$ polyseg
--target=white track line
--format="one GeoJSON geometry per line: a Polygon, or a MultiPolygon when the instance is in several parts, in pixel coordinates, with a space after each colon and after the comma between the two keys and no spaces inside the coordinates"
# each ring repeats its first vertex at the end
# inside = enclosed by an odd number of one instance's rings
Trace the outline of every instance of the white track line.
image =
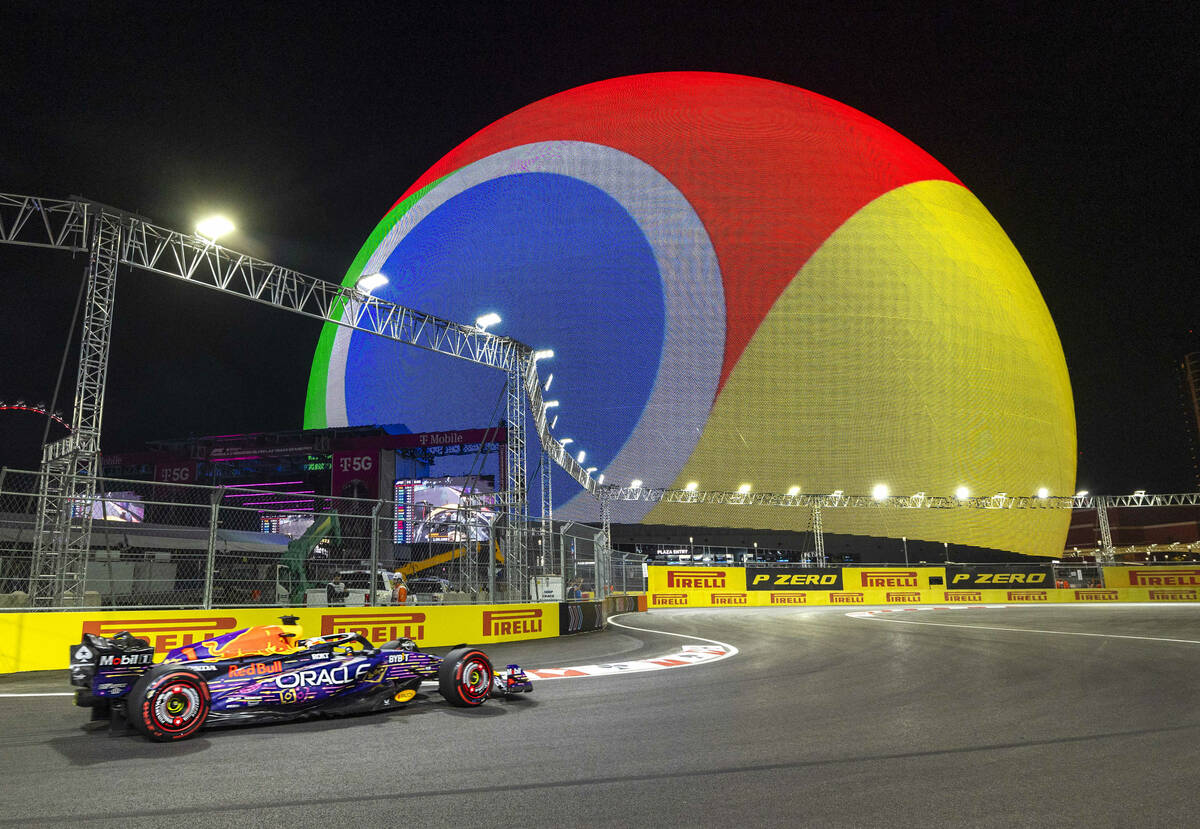
{"type": "MultiPolygon", "coordinates": [[[[1011,632],[1121,639],[1191,644],[1200,644],[1200,640],[1177,639],[1172,638],[1098,633],[1019,628],[932,622],[896,617],[889,614],[860,613],[847,615],[853,618],[863,618],[899,624],[905,624],[1011,632]]],[[[906,608],[906,610],[936,610],[944,608],[906,608]]],[[[995,608],[1008,606],[991,606],[995,608]]]]}
{"type": "Polygon", "coordinates": [[[40,697],[75,696],[74,692],[48,692],[32,693],[0,693],[0,698],[40,697]]]}

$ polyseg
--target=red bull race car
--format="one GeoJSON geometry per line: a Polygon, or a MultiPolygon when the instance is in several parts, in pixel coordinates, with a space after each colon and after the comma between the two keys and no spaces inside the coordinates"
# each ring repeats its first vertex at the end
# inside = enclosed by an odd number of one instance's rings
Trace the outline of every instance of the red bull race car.
{"type": "Polygon", "coordinates": [[[490,697],[504,697],[533,690],[528,675],[516,664],[496,672],[484,651],[460,645],[443,657],[419,651],[410,639],[398,639],[377,647],[357,633],[338,633],[304,639],[296,616],[283,616],[282,624],[251,627],[171,650],[157,663],[151,645],[125,631],[109,638],[88,633],[70,651],[70,683],[76,687],[76,705],[92,708],[92,720],[109,719],[114,731],[126,724],[156,742],[188,739],[205,726],[296,719],[377,711],[402,705],[415,698],[423,681],[436,682],[441,695],[453,706],[478,706],[490,697]]]}

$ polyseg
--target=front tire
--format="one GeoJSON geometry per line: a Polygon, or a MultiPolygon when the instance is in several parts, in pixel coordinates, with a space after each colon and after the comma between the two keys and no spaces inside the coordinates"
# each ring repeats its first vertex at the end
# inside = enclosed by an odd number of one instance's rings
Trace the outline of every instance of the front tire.
{"type": "Polygon", "coordinates": [[[489,659],[483,651],[471,648],[462,648],[451,651],[445,658],[438,670],[439,692],[452,706],[467,707],[478,706],[486,700],[490,694],[493,682],[494,672],[489,659]]]}
{"type": "Polygon", "coordinates": [[[135,683],[127,699],[127,717],[135,729],[152,740],[163,742],[181,740],[192,736],[205,724],[211,705],[209,687],[199,676],[187,670],[168,670],[163,672],[149,673],[135,683]]]}

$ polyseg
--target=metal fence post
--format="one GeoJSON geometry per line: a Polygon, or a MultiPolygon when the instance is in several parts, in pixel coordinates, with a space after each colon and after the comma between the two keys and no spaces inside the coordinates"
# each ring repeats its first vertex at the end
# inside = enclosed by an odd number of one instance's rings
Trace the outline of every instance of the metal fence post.
{"type": "Polygon", "coordinates": [[[210,521],[207,548],[204,590],[202,605],[204,610],[212,609],[214,572],[215,568],[215,553],[220,504],[226,488],[220,485],[210,493],[210,521]]]}
{"type": "Polygon", "coordinates": [[[379,534],[378,517],[385,503],[381,498],[376,502],[371,515],[370,568],[368,598],[368,606],[376,607],[376,587],[379,581],[378,570],[379,544],[379,534]]]}
{"type": "MultiPolygon", "coordinates": [[[[493,547],[489,547],[487,559],[488,561],[488,599],[489,603],[496,603],[496,564],[494,551],[496,527],[503,521],[507,521],[507,515],[502,515],[492,524],[492,541],[493,547]]],[[[511,551],[512,548],[507,541],[507,533],[510,532],[510,528],[506,526],[506,540],[505,549],[511,551]]],[[[508,559],[506,554],[505,561],[507,565],[508,559]]]]}

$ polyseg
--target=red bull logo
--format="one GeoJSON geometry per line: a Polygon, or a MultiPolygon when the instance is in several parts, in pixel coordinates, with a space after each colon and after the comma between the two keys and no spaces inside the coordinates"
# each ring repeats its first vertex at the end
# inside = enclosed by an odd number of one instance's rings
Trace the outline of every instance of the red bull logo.
{"type": "Polygon", "coordinates": [[[723,570],[695,569],[691,570],[679,570],[667,569],[667,584],[668,588],[686,589],[725,588],[727,584],[727,572],[723,570]]]}
{"type": "Polygon", "coordinates": [[[322,619],[322,635],[337,633],[357,633],[375,644],[380,645],[390,641],[405,638],[420,642],[425,636],[426,613],[420,612],[382,612],[380,613],[336,614],[323,614],[322,619]]]}
{"type": "Polygon", "coordinates": [[[889,603],[919,603],[921,600],[921,595],[919,591],[894,592],[890,591],[886,593],[886,601],[889,603]]]}
{"type": "Polygon", "coordinates": [[[711,596],[711,603],[715,606],[722,606],[747,605],[747,598],[746,594],[736,593],[713,593],[711,596]]]}
{"type": "Polygon", "coordinates": [[[538,633],[542,631],[542,610],[537,608],[530,609],[487,611],[483,611],[482,628],[482,635],[487,636],[511,636],[538,633]]]}
{"type": "Polygon", "coordinates": [[[140,638],[146,639],[155,650],[161,652],[196,643],[219,636],[222,632],[231,632],[239,627],[236,617],[214,616],[197,617],[189,616],[169,617],[153,619],[135,616],[85,620],[82,624],[82,632],[110,638],[119,632],[127,631],[140,638]]]}
{"type": "Polygon", "coordinates": [[[243,666],[239,666],[233,665],[229,667],[227,677],[242,677],[265,676],[282,672],[282,663],[279,659],[272,663],[253,663],[243,666]]]}
{"type": "Polygon", "coordinates": [[[861,571],[861,583],[862,587],[886,588],[919,587],[918,574],[914,571],[877,570],[879,571],[861,571]]]}
{"type": "Polygon", "coordinates": [[[295,647],[290,637],[283,635],[287,632],[278,625],[254,626],[243,631],[202,641],[186,648],[184,656],[191,659],[216,658],[233,658],[249,655],[265,655],[294,651],[295,647]]]}
{"type": "Polygon", "coordinates": [[[773,593],[770,594],[770,602],[774,605],[801,605],[806,604],[806,594],[802,593],[773,593]]]}
{"type": "Polygon", "coordinates": [[[687,606],[688,602],[686,594],[678,593],[672,593],[668,594],[652,594],[652,604],[659,606],[687,606]]]}
{"type": "Polygon", "coordinates": [[[1170,587],[1181,587],[1200,586],[1200,568],[1150,568],[1144,569],[1136,568],[1129,571],[1129,586],[1170,587]]]}

